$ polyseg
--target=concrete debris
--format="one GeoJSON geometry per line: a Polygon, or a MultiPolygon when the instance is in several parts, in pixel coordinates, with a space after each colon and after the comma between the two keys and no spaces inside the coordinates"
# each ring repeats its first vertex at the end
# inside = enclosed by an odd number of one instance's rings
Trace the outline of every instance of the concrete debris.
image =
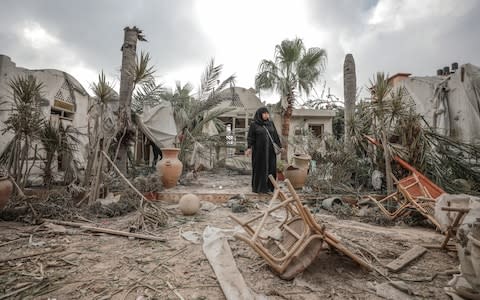
{"type": "Polygon", "coordinates": [[[331,197],[333,198],[328,198],[324,200],[323,199],[322,206],[323,208],[330,211],[331,210],[336,206],[340,206],[344,204],[343,203],[341,199],[337,197],[331,197]]]}
{"type": "Polygon", "coordinates": [[[384,282],[386,283],[378,284],[375,286],[376,292],[377,295],[386,299],[395,300],[409,300],[414,298],[410,296],[410,295],[401,290],[396,286],[392,285],[391,282],[384,282]]]}
{"type": "Polygon", "coordinates": [[[192,231],[181,232],[182,239],[183,238],[188,241],[192,242],[194,244],[198,244],[200,243],[201,237],[200,233],[192,231]]]}
{"type": "Polygon", "coordinates": [[[118,203],[120,201],[121,195],[121,194],[116,195],[116,196],[112,193],[108,193],[106,197],[103,199],[97,199],[97,201],[101,203],[102,206],[107,206],[114,203],[118,203]]]}
{"type": "Polygon", "coordinates": [[[200,209],[204,211],[212,211],[216,209],[217,207],[218,206],[213,203],[208,201],[200,201],[201,205],[201,207],[200,209]]]}

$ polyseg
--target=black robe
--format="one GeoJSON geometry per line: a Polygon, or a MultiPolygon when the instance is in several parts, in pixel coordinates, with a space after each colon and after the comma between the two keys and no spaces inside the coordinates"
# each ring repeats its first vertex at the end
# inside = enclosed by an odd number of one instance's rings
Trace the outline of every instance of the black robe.
{"type": "Polygon", "coordinates": [[[268,178],[268,175],[272,175],[276,179],[276,155],[272,144],[265,128],[267,128],[273,140],[281,147],[280,140],[273,122],[259,120],[256,118],[250,125],[247,141],[248,141],[248,148],[252,148],[252,191],[256,193],[266,193],[271,192],[275,189],[268,178]]]}

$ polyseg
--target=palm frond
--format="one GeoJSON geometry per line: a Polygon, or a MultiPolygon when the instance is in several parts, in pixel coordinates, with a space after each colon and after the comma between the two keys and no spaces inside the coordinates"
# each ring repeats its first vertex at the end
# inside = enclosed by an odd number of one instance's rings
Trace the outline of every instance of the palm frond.
{"type": "Polygon", "coordinates": [[[255,78],[255,86],[258,90],[262,89],[269,90],[275,89],[280,80],[279,74],[279,70],[274,61],[264,59],[261,62],[258,69],[258,72],[255,78]]]}
{"type": "Polygon", "coordinates": [[[288,69],[298,63],[305,52],[305,47],[302,39],[296,38],[292,40],[283,40],[280,44],[275,47],[275,61],[279,64],[288,69]]]}
{"type": "Polygon", "coordinates": [[[154,67],[150,65],[151,58],[149,52],[145,52],[141,51],[140,57],[136,56],[136,62],[134,78],[134,84],[137,85],[142,83],[143,82],[150,81],[153,79],[153,75],[155,72],[154,67]]]}
{"type": "Polygon", "coordinates": [[[114,99],[115,95],[114,91],[110,82],[107,81],[104,73],[103,70],[102,70],[98,77],[98,81],[97,83],[93,83],[91,84],[91,88],[95,96],[96,96],[100,103],[105,103],[114,99]]]}
{"type": "Polygon", "coordinates": [[[215,66],[213,57],[208,64],[201,78],[200,87],[198,95],[198,99],[201,101],[205,100],[218,83],[218,79],[220,75],[223,65],[219,65],[215,66]]]}
{"type": "Polygon", "coordinates": [[[196,119],[195,125],[191,130],[192,135],[196,135],[201,132],[206,124],[216,119],[222,115],[235,109],[231,107],[227,107],[227,108],[208,110],[210,111],[204,111],[203,115],[196,119]]]}
{"type": "Polygon", "coordinates": [[[381,102],[388,97],[392,90],[392,87],[391,83],[388,79],[388,75],[382,72],[377,72],[375,76],[371,81],[370,79],[370,88],[374,101],[379,102],[381,102]]]}
{"type": "Polygon", "coordinates": [[[162,97],[166,91],[162,84],[157,84],[151,77],[151,79],[142,83],[140,87],[135,90],[132,101],[132,109],[135,113],[139,114],[143,113],[143,109],[145,105],[153,107],[158,104],[162,101],[162,97]]]}
{"type": "Polygon", "coordinates": [[[44,88],[44,84],[40,82],[37,82],[36,77],[29,75],[31,76],[19,76],[15,77],[8,82],[8,86],[11,88],[13,96],[14,101],[19,101],[25,104],[34,104],[40,97],[41,90],[44,88]]]}

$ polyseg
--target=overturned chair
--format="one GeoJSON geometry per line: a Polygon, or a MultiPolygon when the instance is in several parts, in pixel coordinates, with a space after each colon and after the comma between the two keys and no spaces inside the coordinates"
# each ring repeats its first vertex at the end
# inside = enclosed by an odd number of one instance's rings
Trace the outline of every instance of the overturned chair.
{"type": "Polygon", "coordinates": [[[436,201],[439,196],[445,193],[442,189],[402,159],[397,156],[392,158],[405,169],[411,172],[411,175],[398,180],[392,175],[398,191],[391,194],[382,199],[378,200],[370,196],[368,196],[380,209],[388,218],[392,220],[410,214],[413,210],[421,214],[439,229],[440,225],[435,218],[434,213],[436,201]]]}
{"type": "Polygon", "coordinates": [[[346,248],[333,236],[326,231],[324,226],[319,225],[308,210],[303,206],[299,197],[289,181],[285,180],[289,193],[282,190],[273,177],[268,176],[275,188],[272,198],[267,209],[258,215],[247,220],[243,221],[232,215],[229,216],[244,228],[246,234],[238,233],[234,235],[236,239],[242,240],[254,249],[282,279],[290,280],[303,271],[312,263],[324,247],[324,242],[352,259],[367,270],[371,270],[371,266],[346,248]]]}

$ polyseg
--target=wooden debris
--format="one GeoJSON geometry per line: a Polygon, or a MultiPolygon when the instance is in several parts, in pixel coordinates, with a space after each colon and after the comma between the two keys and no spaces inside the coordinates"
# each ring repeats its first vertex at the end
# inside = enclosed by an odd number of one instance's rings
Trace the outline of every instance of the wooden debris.
{"type": "Polygon", "coordinates": [[[421,246],[416,245],[411,249],[404,253],[399,257],[393,261],[389,263],[386,267],[390,270],[394,272],[398,271],[411,262],[422,255],[427,251],[427,249],[421,246]]]}
{"type": "Polygon", "coordinates": [[[51,253],[64,251],[66,249],[63,247],[60,248],[52,249],[39,252],[30,254],[16,256],[3,259],[0,259],[0,263],[6,262],[19,259],[37,256],[51,253]]]}
{"type": "Polygon", "coordinates": [[[37,286],[41,284],[43,282],[37,282],[39,283],[34,283],[21,288],[14,291],[8,293],[4,295],[0,296],[0,300],[2,299],[6,299],[10,297],[18,294],[24,291],[37,286]]]}
{"type": "Polygon", "coordinates": [[[131,237],[142,239],[158,241],[162,242],[166,242],[167,241],[163,238],[155,236],[149,235],[140,234],[128,232],[109,229],[105,228],[89,226],[82,226],[79,228],[84,229],[93,232],[107,233],[107,234],[131,237]]]}
{"type": "MultiPolygon", "coordinates": [[[[115,164],[104,151],[100,151],[103,155],[112,166],[120,177],[140,196],[142,200],[142,202],[145,200],[147,200],[143,194],[136,189],[133,185],[122,173],[115,164]]],[[[141,204],[140,206],[142,206],[141,204]]]]}
{"type": "Polygon", "coordinates": [[[166,283],[169,288],[180,300],[184,300],[184,299],[181,294],[177,292],[175,287],[168,281],[166,281],[166,283]]]}
{"type": "Polygon", "coordinates": [[[147,235],[128,232],[115,230],[106,228],[90,226],[83,223],[72,222],[55,220],[49,219],[42,219],[46,222],[49,222],[57,224],[71,226],[86,230],[92,232],[105,233],[113,235],[117,235],[121,236],[132,237],[142,239],[151,240],[163,242],[167,241],[163,238],[151,235],[147,235]]]}

